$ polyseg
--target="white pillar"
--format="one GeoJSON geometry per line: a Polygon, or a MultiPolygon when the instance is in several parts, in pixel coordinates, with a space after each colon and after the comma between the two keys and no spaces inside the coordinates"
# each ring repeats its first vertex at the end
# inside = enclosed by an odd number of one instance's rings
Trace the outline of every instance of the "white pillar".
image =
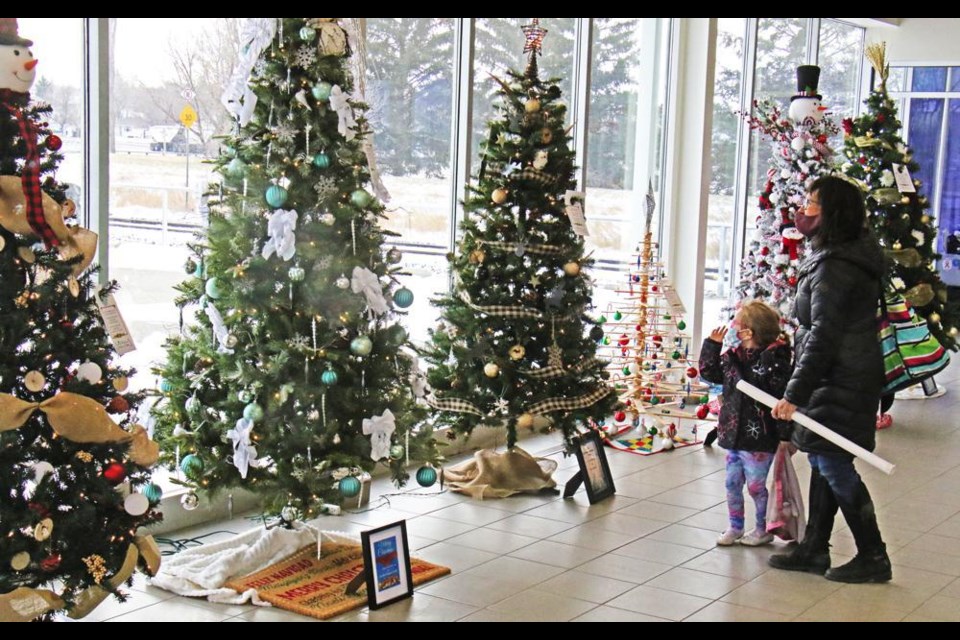
{"type": "Polygon", "coordinates": [[[663,253],[667,274],[672,280],[687,310],[687,322],[694,339],[694,349],[698,348],[702,335],[705,253],[708,213],[708,191],[711,175],[711,144],[717,23],[715,18],[682,18],[675,21],[671,57],[671,68],[668,130],[667,159],[665,164],[666,190],[664,194],[663,253]]]}

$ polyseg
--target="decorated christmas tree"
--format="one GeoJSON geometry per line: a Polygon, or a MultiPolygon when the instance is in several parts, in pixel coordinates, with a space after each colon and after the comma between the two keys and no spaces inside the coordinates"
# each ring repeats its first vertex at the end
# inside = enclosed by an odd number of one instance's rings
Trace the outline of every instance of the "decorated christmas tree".
{"type": "Polygon", "coordinates": [[[112,287],[97,292],[95,273],[89,269],[96,247],[96,235],[69,222],[76,208],[54,175],[61,160],[61,141],[45,124],[51,107],[30,100],[29,91],[37,72],[30,41],[19,36],[15,18],[1,18],[0,27],[0,316],[0,504],[0,622],[50,617],[53,612],[64,610],[72,617],[82,617],[111,593],[122,599],[120,588],[130,577],[142,555],[152,573],[158,568],[159,554],[151,538],[138,536],[138,529],[161,518],[155,508],[161,494],[150,481],[149,467],[157,460],[157,447],[132,419],[141,394],[127,392],[129,371],[119,367],[97,303],[107,300],[112,287]]]}
{"type": "Polygon", "coordinates": [[[876,71],[879,82],[865,101],[866,111],[856,118],[843,120],[845,160],[840,169],[864,187],[870,222],[889,259],[888,279],[894,287],[927,322],[931,331],[945,347],[956,350],[960,310],[947,302],[947,290],[936,270],[935,261],[940,258],[935,246],[937,231],[929,212],[930,202],[921,192],[922,184],[910,176],[919,172],[919,166],[901,137],[901,128],[896,105],[889,95],[886,84],[889,68],[885,59],[885,45],[875,44],[867,47],[867,56],[876,71]]]}
{"type": "Polygon", "coordinates": [[[803,206],[806,186],[809,182],[830,171],[833,152],[827,145],[829,137],[840,130],[835,123],[823,115],[827,108],[822,105],[822,96],[817,93],[820,68],[806,65],[797,68],[798,94],[792,98],[788,114],[784,114],[776,103],[768,100],[756,102],[754,112],[747,117],[751,127],[771,139],[773,152],[764,187],[760,195],[756,231],[748,243],[742,264],[737,294],[737,303],[747,299],[761,299],[777,309],[788,324],[796,288],[798,267],[805,250],[804,238],[794,225],[795,213],[803,206]]]}
{"type": "Polygon", "coordinates": [[[540,81],[536,64],[545,32],[536,20],[525,28],[529,63],[524,73],[509,72],[506,80],[499,79],[499,116],[489,123],[489,136],[482,149],[484,157],[477,183],[469,188],[459,250],[450,258],[455,280],[453,293],[437,301],[442,310],[442,327],[432,332],[427,358],[433,365],[428,378],[434,394],[427,399],[438,411],[437,421],[451,426],[453,434],[469,434],[477,426],[506,427],[508,447],[515,445],[518,428],[533,428],[538,424],[561,430],[568,439],[574,435],[579,420],[607,415],[616,402],[605,382],[604,364],[595,358],[596,341],[585,335],[591,301],[591,283],[586,273],[593,261],[584,253],[582,202],[573,181],[574,156],[565,127],[565,110],[556,80],[540,81]]]}
{"type": "Polygon", "coordinates": [[[695,354],[691,354],[683,303],[666,274],[651,229],[652,216],[655,206],[651,191],[647,198],[648,209],[645,234],[636,257],[636,267],[627,272],[625,285],[617,290],[619,300],[600,318],[602,329],[593,333],[603,344],[597,351],[609,363],[610,383],[625,409],[615,412],[613,423],[599,425],[610,446],[638,453],[647,454],[695,443],[697,421],[710,418],[707,407],[709,386],[699,380],[695,354]],[[622,437],[634,427],[639,429],[638,437],[622,437]],[[693,434],[680,433],[683,420],[693,434]]]}
{"type": "MultiPolygon", "coordinates": [[[[405,483],[410,461],[438,462],[432,431],[420,425],[425,413],[411,390],[419,373],[406,349],[407,335],[398,314],[413,303],[412,292],[399,286],[401,253],[383,246],[389,234],[378,226],[384,207],[367,189],[371,179],[363,142],[368,133],[363,104],[354,101],[349,60],[353,37],[333,18],[261,18],[246,22],[241,62],[224,95],[224,104],[237,115],[238,131],[224,140],[225,152],[216,162],[223,181],[211,188],[209,229],[186,267],[191,276],[180,285],[179,306],[198,312],[183,334],[169,341],[168,363],[159,370],[162,399],[156,407],[157,431],[169,463],[179,466],[189,487],[209,493],[227,487],[243,487],[263,496],[266,510],[289,519],[312,517],[325,505],[360,492],[358,476],[382,463],[399,485],[405,483]]],[[[199,497],[193,492],[182,499],[185,508],[194,508],[199,497]]],[[[428,466],[418,479],[436,476],[428,466]]]]}

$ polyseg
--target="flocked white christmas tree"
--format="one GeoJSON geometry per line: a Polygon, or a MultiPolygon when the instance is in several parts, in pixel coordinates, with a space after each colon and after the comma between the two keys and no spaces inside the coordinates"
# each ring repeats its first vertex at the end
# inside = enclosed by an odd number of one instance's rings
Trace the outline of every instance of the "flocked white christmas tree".
{"type": "Polygon", "coordinates": [[[778,104],[768,100],[755,102],[754,113],[747,117],[750,127],[771,138],[773,152],[764,187],[760,195],[756,229],[748,244],[741,266],[740,281],[737,289],[736,304],[749,299],[761,299],[777,309],[788,326],[796,288],[798,268],[805,249],[804,238],[794,225],[795,215],[803,206],[807,184],[830,171],[833,153],[827,141],[840,130],[832,119],[825,116],[826,108],[817,92],[820,68],[809,65],[798,67],[798,94],[793,96],[788,114],[784,115],[778,104]]]}

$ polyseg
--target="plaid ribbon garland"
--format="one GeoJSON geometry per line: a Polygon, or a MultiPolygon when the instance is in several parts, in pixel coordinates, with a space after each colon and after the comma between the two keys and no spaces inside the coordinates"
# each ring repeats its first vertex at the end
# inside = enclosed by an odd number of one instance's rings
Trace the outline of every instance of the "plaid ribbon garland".
{"type": "Polygon", "coordinates": [[[493,316],[513,318],[524,318],[539,319],[543,317],[542,312],[524,307],[501,305],[489,305],[485,306],[473,304],[467,291],[461,291],[461,298],[467,306],[476,311],[484,313],[493,316]]]}
{"type": "Polygon", "coordinates": [[[551,412],[577,409],[590,406],[606,396],[613,390],[605,386],[598,388],[593,392],[574,398],[569,398],[553,397],[533,404],[527,407],[527,411],[532,414],[540,415],[551,412]]]}
{"type": "MultiPolygon", "coordinates": [[[[545,244],[525,244],[523,246],[526,253],[537,255],[560,255],[564,252],[560,246],[545,244]]],[[[521,246],[520,243],[496,241],[489,241],[481,240],[480,244],[494,248],[510,252],[514,252],[521,246]]]]}
{"type": "Polygon", "coordinates": [[[8,103],[4,100],[4,96],[0,96],[7,110],[17,122],[21,136],[26,146],[26,152],[21,177],[22,188],[25,200],[25,213],[27,221],[31,228],[40,238],[48,249],[61,243],[45,219],[39,176],[40,158],[37,140],[38,134],[36,126],[19,108],[8,103]]]}
{"type": "Polygon", "coordinates": [[[484,416],[483,412],[475,405],[471,402],[456,398],[444,399],[439,399],[433,396],[428,396],[424,398],[428,405],[438,410],[460,413],[466,413],[482,417],[484,416]]]}
{"type": "Polygon", "coordinates": [[[569,373],[579,373],[597,364],[603,365],[603,362],[595,358],[590,358],[585,360],[573,367],[568,371],[562,367],[554,366],[550,366],[538,369],[526,370],[519,370],[520,374],[533,379],[548,379],[560,377],[569,373]]]}

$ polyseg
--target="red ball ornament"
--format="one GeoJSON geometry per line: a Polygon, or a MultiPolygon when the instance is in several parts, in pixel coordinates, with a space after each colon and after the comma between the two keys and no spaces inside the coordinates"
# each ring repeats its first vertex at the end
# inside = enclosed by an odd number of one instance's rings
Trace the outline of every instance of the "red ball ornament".
{"type": "Polygon", "coordinates": [[[622,334],[619,340],[619,345],[622,346],[628,346],[629,344],[629,339],[627,335],[626,334],[622,334]]]}
{"type": "Polygon", "coordinates": [[[118,414],[127,412],[130,408],[129,402],[122,396],[114,396],[107,406],[108,411],[118,414]]]}
{"type": "Polygon", "coordinates": [[[622,411],[618,411],[614,414],[614,418],[616,422],[622,422],[626,420],[626,413],[622,411]]]}
{"type": "Polygon", "coordinates": [[[52,554],[39,562],[42,571],[51,572],[57,570],[61,563],[62,557],[58,554],[52,554]]]}
{"type": "Polygon", "coordinates": [[[828,140],[828,137],[824,134],[820,134],[817,139],[819,143],[824,144],[826,144],[828,140]]]}
{"type": "Polygon", "coordinates": [[[701,405],[697,408],[696,414],[699,419],[706,419],[709,413],[709,407],[705,404],[701,405]]]}
{"type": "Polygon", "coordinates": [[[49,509],[45,505],[32,501],[28,503],[28,509],[35,514],[41,519],[46,518],[49,514],[49,509]]]}
{"type": "Polygon", "coordinates": [[[688,378],[696,378],[698,375],[698,370],[694,367],[690,367],[686,370],[686,374],[688,378]]]}
{"type": "Polygon", "coordinates": [[[876,118],[877,123],[881,123],[885,122],[885,115],[883,114],[878,114],[876,118]]]}
{"type": "Polygon", "coordinates": [[[653,342],[658,345],[662,343],[663,339],[661,335],[655,335],[651,338],[653,342]]]}
{"type": "Polygon", "coordinates": [[[103,471],[102,474],[105,479],[113,485],[117,485],[124,481],[126,477],[126,470],[124,465],[118,462],[114,462],[106,466],[103,471]]]}
{"type": "Polygon", "coordinates": [[[769,254],[770,250],[768,246],[763,246],[760,251],[761,255],[765,256],[769,254]]]}
{"type": "Polygon", "coordinates": [[[658,287],[657,285],[653,285],[651,288],[651,291],[655,293],[658,291],[658,287]]]}
{"type": "Polygon", "coordinates": [[[867,158],[865,157],[860,157],[858,160],[859,164],[864,165],[868,164],[867,163],[867,158]]]}
{"type": "Polygon", "coordinates": [[[796,286],[797,282],[797,278],[795,276],[791,276],[788,278],[788,282],[790,286],[796,286]]]}
{"type": "Polygon", "coordinates": [[[56,135],[52,134],[47,137],[46,142],[47,148],[53,151],[58,151],[62,146],[62,139],[56,135]]]}

